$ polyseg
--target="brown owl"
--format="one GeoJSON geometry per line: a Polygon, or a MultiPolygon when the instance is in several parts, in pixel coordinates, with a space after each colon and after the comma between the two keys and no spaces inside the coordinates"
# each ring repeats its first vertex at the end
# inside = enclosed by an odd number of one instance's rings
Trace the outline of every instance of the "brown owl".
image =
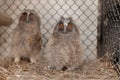
{"type": "Polygon", "coordinates": [[[69,70],[73,70],[77,68],[78,68],[78,67],[81,63],[81,50],[80,39],[80,35],[77,27],[74,23],[71,17],[67,18],[61,17],[59,22],[57,24],[54,29],[54,31],[52,36],[48,42],[45,49],[45,57],[47,61],[48,66],[46,66],[50,69],[61,70],[67,69],[69,70]]]}
{"type": "Polygon", "coordinates": [[[12,53],[15,60],[15,62],[19,62],[22,56],[23,57],[28,57],[30,59],[31,63],[35,63],[37,59],[37,57],[39,54],[41,50],[41,46],[42,42],[41,36],[40,25],[41,25],[39,16],[37,14],[34,10],[25,9],[21,15],[20,16],[18,25],[14,31],[13,33],[12,44],[12,53]]]}

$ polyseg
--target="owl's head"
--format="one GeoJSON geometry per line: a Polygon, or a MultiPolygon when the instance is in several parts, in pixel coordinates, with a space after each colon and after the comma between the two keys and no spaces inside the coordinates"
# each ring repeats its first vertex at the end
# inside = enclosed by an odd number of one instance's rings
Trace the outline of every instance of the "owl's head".
{"type": "Polygon", "coordinates": [[[59,22],[57,23],[56,30],[61,33],[64,34],[66,34],[73,31],[74,29],[75,31],[75,25],[74,25],[72,17],[65,18],[62,16],[61,15],[59,22]]]}
{"type": "Polygon", "coordinates": [[[27,23],[35,22],[38,21],[39,23],[39,17],[35,11],[33,10],[28,9],[24,9],[24,10],[21,14],[19,20],[20,21],[27,23]]]}

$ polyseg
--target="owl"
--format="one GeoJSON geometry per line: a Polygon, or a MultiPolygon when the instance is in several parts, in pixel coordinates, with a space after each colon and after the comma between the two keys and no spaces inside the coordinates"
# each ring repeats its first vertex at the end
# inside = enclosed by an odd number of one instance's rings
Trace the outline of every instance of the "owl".
{"type": "Polygon", "coordinates": [[[74,23],[73,19],[70,17],[67,18],[61,17],[54,29],[53,33],[47,44],[45,48],[45,56],[44,54],[46,61],[47,59],[47,69],[58,70],[74,70],[78,68],[82,61],[81,60],[81,53],[82,53],[80,41],[80,35],[79,31],[77,27],[74,23]]]}
{"type": "Polygon", "coordinates": [[[21,57],[27,57],[29,58],[31,63],[35,63],[39,54],[41,50],[42,46],[41,43],[42,45],[41,33],[40,28],[41,22],[40,24],[40,19],[37,13],[33,10],[25,9],[21,14],[19,18],[19,22],[17,27],[15,29],[13,33],[12,44],[11,51],[14,58],[14,62],[20,62],[21,57]]]}

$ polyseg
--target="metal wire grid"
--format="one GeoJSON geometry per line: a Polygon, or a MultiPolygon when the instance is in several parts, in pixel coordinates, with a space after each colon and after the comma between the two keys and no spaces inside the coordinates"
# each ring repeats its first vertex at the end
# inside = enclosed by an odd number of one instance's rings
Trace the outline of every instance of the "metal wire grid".
{"type": "Polygon", "coordinates": [[[104,42],[105,52],[108,53],[109,53],[110,57],[111,60],[114,66],[114,67],[117,71],[120,76],[120,0],[110,0],[106,1],[104,0],[104,5],[103,3],[105,13],[104,16],[105,17],[106,15],[106,19],[107,23],[103,26],[104,32],[103,30],[104,36],[103,34],[104,42]]]}
{"type": "Polygon", "coordinates": [[[53,31],[55,25],[61,15],[66,17],[68,16],[72,16],[75,21],[75,23],[79,26],[80,30],[81,37],[81,41],[83,44],[82,46],[85,54],[84,57],[84,59],[93,59],[96,57],[96,53],[97,39],[96,40],[97,32],[97,19],[98,11],[97,13],[98,0],[10,0],[0,0],[0,9],[1,11],[6,13],[13,18],[15,22],[8,28],[3,27],[2,26],[0,30],[1,36],[1,40],[3,40],[3,42],[1,42],[0,53],[8,54],[10,51],[10,44],[12,40],[11,38],[13,30],[14,30],[18,23],[18,20],[19,16],[23,9],[27,8],[29,9],[33,9],[36,11],[37,11],[41,18],[41,28],[43,39],[43,44],[45,45],[47,42],[53,31]]]}

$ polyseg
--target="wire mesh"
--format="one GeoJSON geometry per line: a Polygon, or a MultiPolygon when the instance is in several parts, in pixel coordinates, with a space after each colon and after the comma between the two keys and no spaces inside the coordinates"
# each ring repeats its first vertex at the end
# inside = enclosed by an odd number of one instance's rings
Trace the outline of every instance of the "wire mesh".
{"type": "Polygon", "coordinates": [[[103,3],[105,13],[104,16],[105,17],[104,22],[105,20],[103,28],[104,29],[103,34],[104,32],[103,38],[104,36],[104,42],[105,52],[110,54],[109,55],[109,56],[112,63],[115,69],[118,73],[119,76],[120,74],[120,43],[119,45],[120,41],[120,22],[119,24],[120,18],[120,1],[118,0],[111,0],[107,1],[104,1],[104,5],[103,3]]]}
{"type": "Polygon", "coordinates": [[[12,32],[14,30],[18,23],[18,19],[20,14],[25,8],[29,9],[33,9],[38,12],[38,13],[41,18],[41,28],[43,39],[43,46],[44,44],[44,47],[47,42],[53,31],[54,27],[60,16],[66,16],[64,17],[71,16],[72,16],[76,23],[79,27],[80,32],[81,36],[81,42],[84,44],[82,45],[84,50],[83,50],[85,54],[83,55],[84,59],[92,59],[96,58],[96,51],[97,42],[96,38],[97,34],[97,12],[98,0],[91,0],[93,1],[85,0],[68,0],[70,1],[64,0],[29,0],[31,1],[25,0],[10,0],[12,1],[6,0],[1,0],[0,3],[1,11],[6,13],[13,18],[15,22],[8,28],[1,27],[1,40],[2,38],[4,42],[5,43],[1,42],[1,53],[8,54],[10,51],[10,47],[12,32]]]}

